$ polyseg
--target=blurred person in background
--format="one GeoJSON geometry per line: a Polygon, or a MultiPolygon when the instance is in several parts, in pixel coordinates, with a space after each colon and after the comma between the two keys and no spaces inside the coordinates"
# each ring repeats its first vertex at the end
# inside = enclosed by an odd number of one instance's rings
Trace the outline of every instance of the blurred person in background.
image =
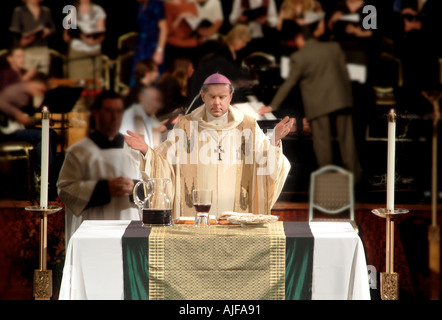
{"type": "Polygon", "coordinates": [[[163,72],[165,67],[164,63],[166,40],[168,31],[167,26],[163,1],[157,0],[136,0],[140,3],[137,16],[138,32],[138,36],[134,51],[133,60],[132,74],[130,82],[130,87],[134,87],[137,82],[136,69],[139,62],[148,59],[152,59],[160,69],[160,72],[163,72]]]}
{"type": "Polygon", "coordinates": [[[145,86],[150,86],[155,83],[158,79],[159,75],[159,70],[158,66],[155,61],[147,57],[146,59],[139,61],[136,66],[134,72],[135,82],[128,93],[125,98],[125,108],[129,107],[133,104],[138,102],[138,95],[141,88],[145,86]]]}
{"type": "Polygon", "coordinates": [[[138,103],[135,103],[127,109],[125,111],[123,117],[122,124],[119,131],[124,135],[129,130],[138,134],[143,137],[147,145],[153,148],[157,147],[161,141],[161,132],[165,131],[164,127],[156,117],[158,111],[162,109],[163,105],[163,94],[156,86],[142,86],[138,94],[138,103]]]}
{"type": "Polygon", "coordinates": [[[171,0],[164,3],[165,9],[168,33],[167,38],[166,53],[166,69],[170,67],[176,58],[190,58],[195,65],[199,58],[199,49],[206,41],[205,37],[198,36],[195,31],[192,21],[198,18],[198,12],[196,2],[189,0],[171,0]]]}
{"type": "Polygon", "coordinates": [[[67,150],[57,183],[58,194],[65,207],[65,241],[66,247],[72,235],[84,220],[139,220],[138,210],[131,200],[132,190],[136,181],[141,179],[139,168],[139,154],[127,146],[121,133],[119,133],[124,111],[123,99],[116,93],[109,91],[103,91],[97,98],[92,108],[91,130],[89,136],[71,145],[67,150]]]}
{"type": "Polygon", "coordinates": [[[351,81],[346,67],[345,56],[339,44],[331,41],[323,42],[304,34],[299,26],[293,20],[291,28],[294,42],[298,49],[290,57],[290,72],[287,78],[279,88],[269,106],[261,107],[260,114],[278,110],[284,100],[298,83],[301,93],[306,119],[310,122],[312,133],[313,148],[319,167],[335,163],[333,143],[333,138],[336,132],[336,139],[339,144],[339,155],[343,166],[354,174],[355,182],[359,182],[362,174],[354,138],[353,123],[353,103],[351,81]]]}
{"type": "Polygon", "coordinates": [[[74,3],[77,15],[76,19],[77,25],[77,29],[65,29],[63,35],[64,41],[69,44],[67,66],[69,78],[77,80],[84,79],[98,79],[102,78],[102,44],[105,39],[106,25],[106,13],[102,7],[94,3],[90,0],[76,0],[74,3]]]}
{"type": "Polygon", "coordinates": [[[157,113],[159,118],[166,117],[174,113],[182,112],[185,106],[185,104],[189,96],[190,84],[194,71],[194,67],[192,61],[186,58],[179,58],[174,61],[172,66],[160,78],[158,82],[158,88],[162,91],[164,100],[163,108],[157,113]]]}
{"type": "MultiPolygon", "coordinates": [[[[35,126],[41,121],[34,115],[40,106],[34,106],[34,98],[38,98],[38,100],[42,100],[49,88],[47,76],[42,73],[38,73],[27,80],[23,80],[8,86],[0,92],[0,140],[9,141],[26,141],[33,145],[34,149],[31,154],[35,161],[31,161],[36,165],[38,173],[39,169],[41,157],[41,128],[35,126]]],[[[49,138],[49,167],[54,164],[58,136],[51,128],[49,138]]]]}
{"type": "Polygon", "coordinates": [[[201,50],[201,56],[203,56],[207,53],[211,52],[217,47],[214,47],[214,43],[218,38],[220,36],[219,31],[223,25],[224,21],[224,15],[221,2],[220,0],[196,0],[197,15],[194,22],[197,26],[194,32],[196,36],[201,37],[205,39],[205,43],[201,47],[200,52],[201,50]]]}
{"type": "Polygon", "coordinates": [[[22,81],[26,81],[34,77],[37,73],[36,69],[27,70],[24,68],[25,64],[25,52],[23,48],[19,46],[15,46],[8,50],[6,58],[8,65],[0,70],[0,91],[9,85],[22,81]]]}
{"type": "Polygon", "coordinates": [[[229,21],[232,26],[240,23],[248,26],[250,30],[252,39],[250,43],[241,54],[241,59],[254,52],[260,51],[272,54],[276,54],[279,46],[278,40],[278,33],[276,29],[278,18],[278,13],[276,3],[274,0],[234,0],[229,17],[229,21]]]}
{"type": "MultiPolygon", "coordinates": [[[[198,63],[191,81],[190,93],[188,103],[190,105],[192,99],[195,99],[200,92],[204,80],[210,75],[218,72],[222,73],[229,78],[235,88],[234,103],[238,99],[243,100],[242,94],[242,87],[249,79],[249,74],[242,69],[241,60],[237,53],[246,48],[252,39],[252,36],[249,27],[243,24],[239,24],[232,27],[225,36],[220,36],[217,42],[217,47],[212,52],[205,55],[198,63]]],[[[194,107],[198,106],[203,103],[200,97],[192,103],[194,107]]]]}
{"type": "Polygon", "coordinates": [[[56,27],[52,18],[52,14],[50,8],[41,5],[42,0],[23,0],[24,4],[15,8],[13,12],[9,30],[13,35],[15,39],[15,43],[25,48],[25,70],[36,69],[44,74],[48,74],[50,69],[50,56],[48,44],[48,37],[56,32],[56,27]]]}

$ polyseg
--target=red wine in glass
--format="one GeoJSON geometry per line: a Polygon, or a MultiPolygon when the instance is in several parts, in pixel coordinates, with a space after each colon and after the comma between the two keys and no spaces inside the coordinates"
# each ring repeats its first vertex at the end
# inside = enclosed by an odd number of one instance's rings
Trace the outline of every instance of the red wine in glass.
{"type": "Polygon", "coordinates": [[[194,204],[194,207],[197,213],[208,213],[210,211],[211,205],[212,204],[194,204]]]}
{"type": "Polygon", "coordinates": [[[193,203],[196,213],[195,222],[195,226],[204,226],[209,227],[209,212],[211,208],[212,198],[212,190],[203,189],[201,190],[193,190],[193,203]]]}

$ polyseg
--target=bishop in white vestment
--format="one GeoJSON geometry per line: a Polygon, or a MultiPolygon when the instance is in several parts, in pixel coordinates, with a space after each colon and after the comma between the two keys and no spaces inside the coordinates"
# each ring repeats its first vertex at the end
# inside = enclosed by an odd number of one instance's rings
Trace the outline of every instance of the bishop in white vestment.
{"type": "Polygon", "coordinates": [[[283,154],[280,139],[287,135],[293,123],[293,119],[285,118],[275,127],[272,139],[265,135],[257,124],[255,119],[244,114],[238,109],[230,105],[233,89],[228,79],[220,74],[215,74],[208,77],[204,83],[201,95],[205,104],[179,120],[165,141],[155,150],[146,146],[141,148],[141,142],[138,136],[130,132],[125,137],[130,146],[144,152],[145,172],[148,177],[169,177],[172,183],[169,191],[174,201],[174,217],[195,215],[192,202],[192,189],[211,189],[213,193],[213,202],[209,214],[217,216],[226,211],[249,212],[256,214],[269,214],[281,191],[290,169],[290,164],[283,154]]]}

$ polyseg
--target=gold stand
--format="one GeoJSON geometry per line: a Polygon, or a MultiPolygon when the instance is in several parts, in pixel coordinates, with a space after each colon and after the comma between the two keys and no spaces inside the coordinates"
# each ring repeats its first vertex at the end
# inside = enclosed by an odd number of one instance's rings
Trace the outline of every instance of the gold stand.
{"type": "Polygon", "coordinates": [[[424,96],[433,104],[433,124],[432,147],[432,186],[431,190],[432,214],[432,222],[428,229],[429,253],[429,257],[430,281],[431,285],[430,290],[430,300],[440,300],[440,227],[437,221],[437,209],[438,187],[438,128],[438,123],[440,119],[440,109],[439,100],[442,96],[442,92],[436,92],[428,93],[424,92],[424,96]]]}
{"type": "Polygon", "coordinates": [[[398,215],[410,212],[406,209],[396,209],[392,210],[384,209],[375,209],[371,212],[378,216],[386,219],[386,272],[382,272],[380,276],[381,290],[381,300],[399,300],[399,277],[398,273],[394,272],[394,217],[398,215]]]}
{"type": "Polygon", "coordinates": [[[34,284],[33,293],[35,300],[50,300],[52,293],[52,271],[46,269],[47,265],[47,219],[48,215],[52,214],[61,210],[63,208],[56,206],[41,207],[37,206],[29,206],[24,209],[36,214],[40,214],[40,240],[39,263],[39,269],[34,271],[34,284]]]}
{"type": "Polygon", "coordinates": [[[392,272],[393,273],[381,272],[380,276],[381,290],[381,299],[384,300],[399,300],[399,277],[398,273],[392,272]]]}
{"type": "Polygon", "coordinates": [[[430,291],[430,300],[440,300],[440,227],[437,225],[431,225],[428,230],[429,250],[429,258],[430,280],[431,284],[430,291]]]}

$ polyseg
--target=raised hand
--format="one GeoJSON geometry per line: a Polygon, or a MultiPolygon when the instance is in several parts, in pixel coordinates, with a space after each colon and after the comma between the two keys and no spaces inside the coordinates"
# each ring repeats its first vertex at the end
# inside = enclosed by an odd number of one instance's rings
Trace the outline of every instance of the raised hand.
{"type": "Polygon", "coordinates": [[[129,130],[127,130],[127,134],[123,135],[126,142],[132,149],[137,150],[143,153],[144,156],[147,152],[148,148],[148,146],[143,137],[129,130]]]}
{"type": "Polygon", "coordinates": [[[290,131],[294,123],[295,119],[296,118],[290,118],[286,116],[274,127],[273,136],[271,142],[274,145],[279,145],[281,139],[285,137],[290,131]]]}

